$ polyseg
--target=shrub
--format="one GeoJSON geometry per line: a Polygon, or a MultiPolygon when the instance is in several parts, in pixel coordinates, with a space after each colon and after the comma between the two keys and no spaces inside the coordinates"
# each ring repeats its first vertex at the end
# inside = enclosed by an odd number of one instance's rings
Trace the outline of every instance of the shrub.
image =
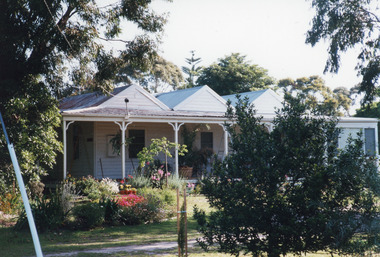
{"type": "Polygon", "coordinates": [[[159,199],[159,200],[162,204],[162,208],[164,211],[167,218],[173,217],[175,213],[176,207],[175,208],[176,198],[176,193],[174,190],[166,188],[162,189],[152,188],[143,188],[138,191],[139,194],[145,196],[153,195],[159,199]]]}
{"type": "Polygon", "coordinates": [[[151,187],[152,186],[151,181],[151,179],[142,175],[138,175],[133,178],[130,178],[129,183],[130,183],[132,187],[137,188],[151,187]]]}
{"type": "Polygon", "coordinates": [[[57,190],[57,192],[60,196],[61,198],[61,206],[64,212],[64,213],[68,213],[74,206],[74,201],[73,203],[74,198],[78,196],[79,192],[77,190],[74,182],[72,182],[68,181],[70,182],[65,182],[60,185],[57,190]]]}
{"type": "MultiPolygon", "coordinates": [[[[67,213],[64,212],[61,203],[61,198],[59,194],[52,194],[50,199],[44,196],[40,198],[36,198],[34,202],[31,203],[31,208],[36,226],[37,229],[42,232],[48,230],[52,230],[60,228],[64,223],[67,213]]],[[[18,230],[30,228],[29,227],[25,210],[23,210],[16,224],[15,229],[18,230]]]]}
{"type": "Polygon", "coordinates": [[[4,195],[0,196],[0,212],[2,212],[6,214],[13,214],[18,213],[19,209],[20,211],[21,201],[21,197],[19,193],[15,191],[16,192],[10,193],[5,193],[4,195]]]}
{"type": "Polygon", "coordinates": [[[105,219],[105,209],[103,205],[98,203],[92,202],[88,203],[87,203],[76,206],[73,210],[73,215],[75,219],[77,227],[85,229],[90,229],[102,225],[105,219]]]}
{"type": "Polygon", "coordinates": [[[102,197],[108,197],[116,194],[119,192],[118,183],[113,180],[109,178],[103,178],[100,182],[99,187],[102,197]]]}
{"type": "Polygon", "coordinates": [[[104,220],[106,224],[113,225],[118,225],[120,222],[122,209],[118,202],[119,202],[118,199],[112,198],[107,198],[100,202],[100,204],[103,206],[104,206],[104,220]]]}
{"type": "Polygon", "coordinates": [[[144,201],[138,203],[132,206],[124,207],[122,208],[121,217],[121,222],[126,225],[134,225],[146,223],[151,223],[158,222],[162,220],[166,217],[165,212],[163,208],[162,203],[156,196],[152,195],[146,195],[144,201]]]}
{"type": "Polygon", "coordinates": [[[100,181],[97,180],[91,176],[88,176],[83,178],[76,181],[77,189],[82,195],[86,196],[91,200],[100,200],[100,199],[105,197],[109,197],[118,193],[119,192],[118,187],[118,183],[108,178],[104,178],[100,181]]]}
{"type": "Polygon", "coordinates": [[[183,188],[186,184],[186,180],[184,178],[180,177],[178,177],[178,178],[174,175],[168,177],[168,188],[175,189],[177,189],[182,190],[183,188]]]}

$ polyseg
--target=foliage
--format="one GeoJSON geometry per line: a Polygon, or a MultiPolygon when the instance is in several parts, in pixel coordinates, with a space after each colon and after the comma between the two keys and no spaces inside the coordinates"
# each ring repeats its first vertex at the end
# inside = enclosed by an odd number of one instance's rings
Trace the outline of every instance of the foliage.
{"type": "MultiPolygon", "coordinates": [[[[68,213],[63,211],[62,205],[61,198],[59,194],[52,194],[49,199],[45,196],[41,198],[36,198],[30,205],[37,230],[42,232],[48,230],[53,230],[61,228],[63,225],[66,217],[68,213]]],[[[28,229],[29,227],[25,210],[24,209],[19,217],[16,226],[15,224],[15,229],[18,230],[28,229]]]]}
{"type": "Polygon", "coordinates": [[[134,205],[122,208],[121,217],[121,222],[126,225],[134,225],[148,223],[153,223],[158,222],[165,218],[165,212],[163,208],[162,203],[157,196],[151,195],[144,195],[145,200],[134,205]]]}
{"type": "Polygon", "coordinates": [[[0,212],[7,214],[17,214],[20,208],[21,198],[20,194],[15,192],[12,193],[8,192],[9,193],[2,194],[0,198],[0,212]]]}
{"type": "Polygon", "coordinates": [[[141,188],[147,187],[151,187],[151,178],[143,175],[141,174],[142,175],[137,175],[132,179],[130,181],[131,186],[138,189],[141,188]]]}
{"type": "Polygon", "coordinates": [[[306,42],[313,46],[323,39],[329,42],[328,57],[325,68],[325,72],[338,72],[341,63],[340,56],[349,49],[358,46],[362,48],[357,58],[358,62],[357,66],[358,74],[362,76],[362,80],[360,86],[360,91],[365,92],[364,103],[371,102],[377,94],[376,88],[379,84],[380,70],[380,57],[379,53],[380,47],[379,26],[380,18],[378,15],[376,1],[351,0],[347,1],[317,0],[313,0],[312,5],[316,12],[315,16],[312,21],[312,26],[307,35],[306,42]]]}
{"type": "MultiPolygon", "coordinates": [[[[152,184],[155,186],[162,186],[161,182],[162,177],[164,177],[166,182],[166,187],[168,184],[168,176],[170,175],[168,171],[168,157],[172,159],[172,155],[170,150],[174,148],[178,151],[178,155],[183,155],[187,152],[186,145],[182,145],[168,141],[166,137],[162,137],[161,139],[152,139],[152,142],[148,148],[144,147],[137,155],[138,159],[139,159],[140,167],[144,167],[146,163],[154,162],[154,157],[161,153],[165,155],[165,171],[162,175],[156,174],[158,175],[152,175],[152,184]],[[157,180],[158,177],[158,182],[157,180]],[[154,180],[153,177],[154,176],[154,180]]],[[[157,172],[158,173],[158,169],[157,172]]]]}
{"type": "Polygon", "coordinates": [[[171,86],[175,91],[179,87],[181,82],[183,81],[183,77],[180,69],[174,64],[170,62],[159,56],[153,61],[153,62],[151,67],[147,73],[143,74],[142,78],[139,80],[142,86],[152,93],[156,93],[164,91],[168,87],[166,86],[171,86]]]}
{"type": "MultiPolygon", "coordinates": [[[[47,170],[52,167],[55,162],[57,152],[61,151],[62,146],[58,139],[56,128],[60,125],[60,120],[56,101],[50,96],[48,91],[44,89],[39,89],[38,83],[31,81],[28,87],[33,88],[27,93],[22,90],[7,97],[5,93],[0,93],[0,108],[9,138],[14,147],[18,160],[25,184],[28,185],[30,180],[38,181],[43,176],[47,175],[47,170]]],[[[6,144],[4,133],[0,132],[0,180],[4,181],[7,185],[12,185],[16,180],[14,171],[6,144]]],[[[0,77],[0,90],[3,90],[0,77]]]]}
{"type": "Polygon", "coordinates": [[[81,195],[86,196],[90,199],[93,200],[98,200],[105,197],[109,197],[118,193],[119,191],[118,187],[118,183],[108,178],[103,178],[103,179],[99,181],[93,177],[89,175],[89,176],[81,178],[82,179],[70,179],[75,181],[77,190],[81,195]]]}
{"type": "Polygon", "coordinates": [[[133,194],[129,194],[129,195],[122,196],[117,199],[117,203],[119,206],[130,207],[142,202],[145,200],[144,197],[133,194]]]}
{"type": "Polygon", "coordinates": [[[168,177],[168,183],[167,188],[172,189],[177,189],[181,190],[184,186],[186,183],[186,179],[183,178],[179,176],[172,175],[168,177]]]}
{"type": "Polygon", "coordinates": [[[102,225],[104,221],[105,217],[105,209],[102,203],[90,202],[88,203],[81,204],[79,205],[74,207],[72,211],[75,221],[75,226],[82,229],[89,229],[97,227],[102,225]]]}
{"type": "Polygon", "coordinates": [[[345,91],[344,92],[345,88],[336,88],[338,89],[333,91],[328,87],[326,86],[324,81],[321,77],[317,76],[311,76],[307,78],[305,77],[294,80],[289,78],[280,80],[278,84],[279,87],[284,89],[285,92],[303,97],[306,103],[310,105],[310,108],[314,109],[318,109],[327,115],[332,115],[337,112],[339,115],[348,114],[352,100],[349,98],[350,93],[345,91]]]}
{"type": "Polygon", "coordinates": [[[191,67],[182,66],[182,70],[188,77],[185,79],[186,83],[184,86],[184,88],[196,87],[195,86],[195,80],[198,76],[201,70],[201,67],[195,67],[202,61],[201,58],[195,58],[195,52],[193,49],[191,52],[190,50],[191,56],[191,58],[186,58],[185,61],[191,67]]]}
{"type": "MultiPolygon", "coordinates": [[[[1,12],[0,17],[0,108],[11,140],[14,145],[20,166],[27,183],[31,177],[37,179],[46,174],[47,169],[54,166],[56,155],[62,147],[58,140],[56,128],[60,125],[60,118],[57,99],[74,93],[76,94],[91,91],[111,92],[114,86],[114,80],[122,67],[127,66],[135,70],[146,71],[156,56],[158,40],[166,21],[165,15],[154,13],[150,7],[151,0],[114,2],[104,6],[93,0],[78,0],[74,1],[52,0],[41,1],[37,0],[5,0],[0,3],[1,12]],[[122,32],[122,21],[130,21],[138,27],[141,33],[128,41],[119,38],[122,32]],[[103,42],[119,41],[124,43],[125,49],[117,53],[107,50],[103,42]]],[[[0,136],[0,175],[10,184],[15,180],[3,136],[0,136]]]]}
{"type": "Polygon", "coordinates": [[[104,207],[104,220],[105,224],[112,225],[119,225],[120,218],[121,216],[121,208],[119,204],[118,203],[118,199],[116,198],[107,198],[101,200],[100,205],[104,207]]]}
{"type": "Polygon", "coordinates": [[[234,53],[224,58],[219,59],[217,63],[214,63],[208,67],[204,67],[201,71],[197,80],[197,85],[207,85],[220,95],[226,95],[258,90],[267,88],[275,82],[275,80],[267,74],[267,70],[257,65],[253,65],[245,60],[246,56],[243,56],[238,53],[234,53]]]}
{"type": "MultiPolygon", "coordinates": [[[[122,142],[121,135],[121,131],[119,131],[115,136],[110,139],[110,142],[112,146],[113,153],[118,155],[119,157],[121,150],[122,142]]],[[[128,137],[130,138],[125,138],[125,147],[126,147],[131,144],[134,139],[134,137],[128,137]]]]}
{"type": "Polygon", "coordinates": [[[315,110],[310,110],[304,100],[286,95],[287,102],[275,118],[273,131],[268,132],[248,101],[239,100],[235,111],[230,106],[227,115],[237,123],[228,127],[231,138],[231,154],[221,162],[214,164],[214,177],[210,177],[202,181],[204,185],[202,191],[216,210],[207,218],[198,211],[200,230],[205,236],[199,240],[205,249],[214,244],[223,252],[237,254],[241,251],[249,252],[256,256],[265,253],[270,257],[275,257],[289,253],[298,254],[321,250],[350,254],[362,253],[374,246],[379,237],[379,229],[372,225],[378,220],[379,207],[378,202],[380,191],[379,176],[375,163],[363,154],[363,143],[359,140],[350,140],[344,149],[338,149],[337,140],[339,131],[336,127],[337,120],[333,117],[327,118],[315,110]]]}

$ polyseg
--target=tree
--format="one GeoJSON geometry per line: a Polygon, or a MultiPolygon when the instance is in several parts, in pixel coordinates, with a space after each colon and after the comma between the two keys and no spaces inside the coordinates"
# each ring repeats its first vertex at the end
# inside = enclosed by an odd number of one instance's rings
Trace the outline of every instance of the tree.
{"type": "Polygon", "coordinates": [[[203,211],[196,209],[195,215],[203,235],[199,240],[202,247],[206,249],[214,243],[220,251],[237,255],[242,251],[257,256],[267,252],[268,257],[276,257],[290,253],[300,254],[320,250],[351,254],[365,251],[376,246],[379,234],[379,228],[374,226],[378,219],[378,215],[379,177],[375,164],[365,156],[362,149],[363,143],[359,140],[351,140],[346,148],[338,150],[337,141],[339,131],[336,127],[337,119],[333,117],[328,118],[309,108],[304,99],[286,95],[287,102],[275,118],[273,131],[268,131],[249,103],[240,99],[235,110],[229,107],[227,114],[233,123],[227,127],[231,137],[231,154],[213,167],[213,176],[202,181],[204,185],[202,191],[215,211],[206,217],[203,211]]]}
{"type": "Polygon", "coordinates": [[[202,69],[197,80],[197,85],[207,85],[220,95],[226,95],[251,91],[267,88],[275,82],[275,80],[267,74],[267,70],[256,65],[252,65],[245,60],[247,56],[243,56],[238,53],[234,53],[230,55],[218,60],[218,62],[202,69]]]}
{"type": "Polygon", "coordinates": [[[191,52],[190,50],[191,56],[191,58],[187,58],[185,59],[186,63],[190,65],[190,69],[189,67],[182,66],[182,70],[187,76],[188,74],[188,78],[186,78],[186,83],[184,86],[184,88],[193,87],[195,87],[195,77],[196,79],[201,69],[201,67],[196,67],[196,65],[197,65],[202,61],[201,58],[195,58],[195,52],[193,49],[191,52]]]}
{"type": "Polygon", "coordinates": [[[183,77],[180,69],[174,64],[170,62],[159,56],[154,60],[153,65],[149,68],[148,72],[143,74],[139,80],[144,87],[150,92],[157,93],[164,90],[164,87],[171,86],[174,90],[179,87],[181,82],[183,81],[183,77]]]}
{"type": "Polygon", "coordinates": [[[342,111],[348,114],[350,107],[352,101],[349,96],[350,95],[349,90],[343,87],[337,88],[333,91],[328,87],[326,86],[324,81],[321,77],[317,76],[311,76],[307,78],[305,77],[294,80],[289,78],[280,80],[278,84],[279,87],[284,89],[285,92],[297,95],[304,98],[307,104],[309,104],[311,108],[320,108],[326,115],[330,115],[338,112],[341,116],[343,114],[342,111]]]}
{"type": "Polygon", "coordinates": [[[144,147],[137,155],[139,162],[140,167],[143,168],[147,162],[152,162],[154,161],[154,157],[160,155],[158,154],[163,153],[165,156],[165,167],[166,187],[168,184],[167,185],[168,181],[167,179],[168,175],[168,157],[171,159],[172,155],[170,151],[172,149],[177,149],[178,151],[178,155],[184,156],[183,155],[187,152],[187,148],[186,145],[182,145],[172,142],[171,142],[165,137],[160,138],[162,139],[152,139],[152,143],[148,147],[144,147]]]}
{"type": "MultiPolygon", "coordinates": [[[[54,164],[56,154],[61,148],[55,129],[59,124],[59,113],[57,99],[67,94],[98,90],[104,93],[112,90],[114,86],[113,81],[121,67],[128,66],[143,71],[147,69],[156,56],[157,42],[156,36],[160,34],[166,21],[163,15],[157,15],[149,9],[150,0],[135,1],[127,0],[100,7],[95,0],[6,0],[0,2],[0,68],[0,110],[3,114],[11,139],[14,144],[23,172],[30,177],[46,174],[46,168],[54,164]],[[121,21],[131,21],[144,33],[129,41],[118,38],[122,30],[121,21]],[[101,44],[105,41],[117,41],[125,43],[125,48],[117,55],[107,49],[101,44]]],[[[12,177],[10,160],[7,156],[4,137],[1,137],[0,175],[12,177]]]]}
{"type": "Polygon", "coordinates": [[[376,94],[379,83],[380,71],[380,39],[379,35],[380,29],[380,18],[376,12],[376,1],[350,0],[343,1],[321,0],[312,0],[312,6],[316,9],[316,14],[312,21],[312,27],[307,33],[306,42],[313,46],[317,44],[321,39],[329,41],[328,57],[325,68],[325,72],[338,72],[340,65],[340,58],[341,54],[349,49],[357,46],[361,46],[361,51],[357,58],[358,60],[357,69],[362,78],[360,86],[360,91],[365,93],[364,103],[373,101],[376,94]]]}

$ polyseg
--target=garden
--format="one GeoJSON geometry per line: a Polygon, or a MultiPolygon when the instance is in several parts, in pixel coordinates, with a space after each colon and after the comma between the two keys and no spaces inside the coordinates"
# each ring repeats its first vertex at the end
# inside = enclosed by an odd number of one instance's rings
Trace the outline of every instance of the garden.
{"type": "MultiPolygon", "coordinates": [[[[192,184],[186,183],[185,179],[173,175],[165,171],[163,166],[159,161],[147,162],[142,171],[134,176],[130,175],[123,179],[113,180],[109,178],[97,179],[91,176],[75,178],[68,174],[67,179],[60,183],[54,191],[45,192],[42,187],[33,187],[33,193],[30,189],[31,206],[37,228],[40,237],[43,252],[54,252],[78,250],[89,248],[116,246],[139,243],[144,244],[160,241],[177,241],[176,213],[177,198],[176,189],[185,190],[187,195],[199,195],[199,188],[192,184]],[[82,243],[78,244],[79,237],[82,243]]],[[[0,256],[19,256],[32,255],[34,251],[29,230],[27,218],[23,208],[21,198],[14,187],[15,192],[6,194],[0,201],[1,220],[0,235],[1,239],[0,256]]],[[[189,236],[195,239],[195,221],[191,219],[189,223],[189,236]]],[[[196,202],[207,202],[203,199],[196,202]]]]}

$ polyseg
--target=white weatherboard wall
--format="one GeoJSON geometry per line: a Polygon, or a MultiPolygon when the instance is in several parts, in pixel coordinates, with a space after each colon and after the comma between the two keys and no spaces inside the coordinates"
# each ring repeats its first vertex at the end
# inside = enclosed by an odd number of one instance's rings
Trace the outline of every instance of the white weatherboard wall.
{"type": "MultiPolygon", "coordinates": [[[[98,178],[102,178],[102,175],[99,158],[103,159],[102,160],[103,171],[104,177],[117,178],[121,178],[121,165],[121,156],[109,156],[108,148],[107,137],[115,135],[119,130],[119,126],[111,122],[97,122],[95,126],[96,132],[96,142],[97,148],[95,160],[95,172],[94,176],[98,178]]],[[[153,138],[161,138],[164,136],[170,141],[174,142],[174,130],[168,123],[132,123],[127,127],[126,136],[129,136],[128,130],[136,129],[137,130],[145,130],[145,146],[148,146],[153,138]]],[[[138,166],[138,159],[129,159],[128,147],[126,147],[126,175],[134,175],[134,171],[138,166]]],[[[169,164],[174,168],[174,158],[169,158],[169,164]]],[[[164,156],[160,154],[159,158],[164,161],[164,156]]]]}
{"type": "Polygon", "coordinates": [[[168,108],[158,100],[154,97],[141,88],[134,85],[132,85],[100,105],[99,107],[106,108],[126,108],[125,98],[128,98],[129,102],[128,103],[128,108],[132,109],[149,110],[168,110],[168,108]]]}
{"type": "Polygon", "coordinates": [[[265,92],[253,102],[254,106],[257,111],[258,114],[274,114],[277,109],[281,109],[282,108],[282,104],[281,100],[279,96],[273,95],[275,94],[272,90],[268,90],[265,92]]]}
{"type": "Polygon", "coordinates": [[[208,87],[204,87],[199,90],[179,104],[173,108],[175,110],[196,111],[219,112],[226,112],[226,107],[225,100],[212,91],[208,87]]]}
{"type": "MultiPolygon", "coordinates": [[[[102,178],[102,174],[99,160],[101,157],[102,161],[103,171],[104,177],[117,178],[121,178],[121,156],[110,156],[108,148],[107,138],[116,134],[119,130],[119,126],[111,122],[96,122],[95,125],[96,143],[95,164],[95,171],[94,176],[97,178],[102,178]]],[[[153,138],[162,138],[164,135],[169,141],[174,142],[174,130],[168,123],[140,123],[136,122],[129,125],[126,132],[126,136],[128,136],[128,130],[136,129],[145,131],[145,146],[148,146],[153,138]]],[[[222,127],[214,124],[215,125],[210,125],[210,130],[206,129],[202,129],[203,132],[213,132],[214,153],[217,154],[222,155],[224,147],[224,134],[222,127]]],[[[134,175],[134,171],[138,166],[138,159],[129,159],[128,147],[126,147],[126,175],[134,175]]],[[[199,149],[200,147],[200,134],[198,131],[194,144],[199,149]]],[[[173,158],[169,158],[168,162],[171,166],[173,171],[175,166],[174,161],[174,150],[173,153],[173,158]]],[[[162,153],[157,157],[164,162],[165,157],[162,153]]],[[[194,124],[186,124],[190,128],[194,126],[194,124]]],[[[178,142],[182,143],[181,135],[179,134],[180,141],[178,142]]]]}

